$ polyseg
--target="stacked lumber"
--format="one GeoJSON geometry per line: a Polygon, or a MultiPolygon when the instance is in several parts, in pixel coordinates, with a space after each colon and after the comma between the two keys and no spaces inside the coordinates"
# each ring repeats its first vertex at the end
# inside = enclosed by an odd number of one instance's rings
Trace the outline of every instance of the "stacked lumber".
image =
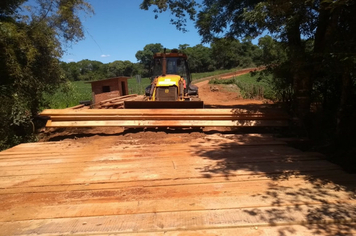
{"type": "Polygon", "coordinates": [[[288,126],[288,121],[289,117],[285,114],[276,114],[248,113],[234,109],[148,109],[115,109],[107,110],[99,109],[77,110],[69,110],[49,109],[44,111],[39,115],[51,117],[46,127],[112,127],[116,126],[123,127],[220,127],[257,126],[288,126]]]}
{"type": "Polygon", "coordinates": [[[132,101],[143,100],[143,96],[139,96],[136,94],[133,94],[129,95],[121,96],[105,100],[93,105],[94,108],[99,109],[123,109],[124,107],[124,102],[127,101],[132,101]]]}
{"type": "Polygon", "coordinates": [[[77,105],[72,107],[64,108],[68,110],[73,110],[80,109],[81,110],[86,109],[90,109],[90,106],[88,105],[82,104],[77,105]]]}

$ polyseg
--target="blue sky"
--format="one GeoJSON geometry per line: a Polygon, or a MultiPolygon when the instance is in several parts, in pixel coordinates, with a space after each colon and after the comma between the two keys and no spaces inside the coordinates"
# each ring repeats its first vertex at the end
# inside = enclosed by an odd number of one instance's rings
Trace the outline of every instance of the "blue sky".
{"type": "Polygon", "coordinates": [[[155,15],[151,9],[147,11],[139,9],[142,0],[87,0],[93,6],[95,13],[92,17],[87,17],[83,18],[83,23],[85,31],[85,39],[77,43],[66,49],[66,52],[61,59],[66,62],[75,61],[79,61],[85,59],[96,60],[105,63],[111,62],[117,60],[128,60],[132,62],[137,62],[135,55],[138,50],[142,50],[145,45],[152,43],[160,43],[167,48],[177,48],[179,44],[187,44],[194,46],[201,43],[201,39],[196,30],[193,22],[188,22],[188,28],[189,32],[185,33],[177,30],[174,25],[170,24],[171,14],[167,12],[160,14],[157,20],[155,15]]]}

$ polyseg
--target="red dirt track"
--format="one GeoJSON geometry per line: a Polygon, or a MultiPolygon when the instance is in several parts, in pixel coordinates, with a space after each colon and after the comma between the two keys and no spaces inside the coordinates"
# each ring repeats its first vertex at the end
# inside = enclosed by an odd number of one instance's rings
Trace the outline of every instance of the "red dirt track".
{"type": "MultiPolygon", "coordinates": [[[[199,87],[200,97],[204,104],[210,106],[230,106],[232,107],[236,105],[257,104],[262,104],[266,101],[260,100],[244,99],[240,97],[239,93],[228,91],[225,86],[217,85],[208,85],[209,79],[195,84],[199,87]],[[220,91],[212,91],[211,87],[217,87],[220,91]]],[[[246,74],[257,69],[245,69],[240,71],[226,74],[218,78],[223,79],[227,79],[241,75],[246,74]]]]}

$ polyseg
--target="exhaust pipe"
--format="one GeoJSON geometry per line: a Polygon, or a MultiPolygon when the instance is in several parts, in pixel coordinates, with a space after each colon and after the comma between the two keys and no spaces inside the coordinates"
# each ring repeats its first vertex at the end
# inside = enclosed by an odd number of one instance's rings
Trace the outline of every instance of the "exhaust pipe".
{"type": "Polygon", "coordinates": [[[166,76],[166,70],[167,72],[166,67],[167,63],[166,58],[166,48],[164,48],[163,58],[162,67],[163,67],[162,70],[162,76],[166,76]]]}

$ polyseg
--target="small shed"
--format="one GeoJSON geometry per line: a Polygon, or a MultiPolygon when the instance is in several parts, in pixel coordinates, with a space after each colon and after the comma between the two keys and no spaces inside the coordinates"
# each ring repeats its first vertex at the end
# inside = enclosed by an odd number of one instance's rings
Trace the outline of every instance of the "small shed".
{"type": "Polygon", "coordinates": [[[129,77],[122,76],[120,77],[111,78],[97,81],[88,82],[91,83],[92,91],[92,95],[93,103],[95,104],[105,100],[117,97],[122,96],[128,95],[128,81],[129,77]]]}

